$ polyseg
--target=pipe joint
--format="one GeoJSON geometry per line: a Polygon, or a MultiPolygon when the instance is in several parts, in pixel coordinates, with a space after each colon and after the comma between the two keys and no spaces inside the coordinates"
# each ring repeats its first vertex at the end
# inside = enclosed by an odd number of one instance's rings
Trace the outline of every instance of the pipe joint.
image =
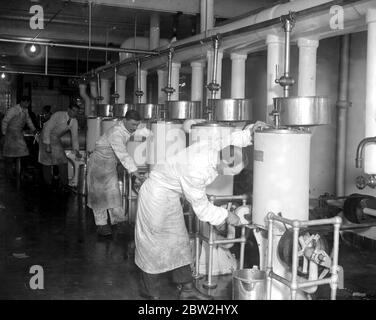
{"type": "Polygon", "coordinates": [[[356,179],[356,187],[361,190],[368,186],[374,189],[375,187],[376,189],[376,175],[367,175],[363,176],[358,176],[356,179]]]}
{"type": "Polygon", "coordinates": [[[376,136],[374,137],[368,137],[361,140],[357,148],[356,159],[356,168],[362,168],[363,162],[362,153],[363,155],[363,150],[366,145],[370,143],[376,143],[376,136]]]}
{"type": "Polygon", "coordinates": [[[352,103],[350,101],[346,100],[338,100],[336,104],[337,108],[342,109],[347,109],[352,106],[352,103]]]}

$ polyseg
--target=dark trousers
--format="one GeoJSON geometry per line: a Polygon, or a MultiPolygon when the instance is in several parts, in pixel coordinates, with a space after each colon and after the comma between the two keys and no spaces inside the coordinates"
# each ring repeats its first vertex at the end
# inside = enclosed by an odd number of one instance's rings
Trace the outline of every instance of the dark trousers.
{"type": "Polygon", "coordinates": [[[44,182],[49,185],[53,184],[52,183],[53,176],[59,176],[60,182],[63,186],[69,185],[68,184],[68,164],[64,163],[66,164],[62,164],[53,166],[42,165],[42,170],[44,182]]]}
{"type": "Polygon", "coordinates": [[[166,273],[171,273],[173,282],[177,284],[182,284],[189,283],[193,281],[192,273],[191,270],[190,265],[186,265],[170,271],[165,273],[155,274],[150,274],[145,272],[141,270],[141,293],[145,295],[159,297],[160,295],[160,280],[162,276],[168,274],[166,273]]]}

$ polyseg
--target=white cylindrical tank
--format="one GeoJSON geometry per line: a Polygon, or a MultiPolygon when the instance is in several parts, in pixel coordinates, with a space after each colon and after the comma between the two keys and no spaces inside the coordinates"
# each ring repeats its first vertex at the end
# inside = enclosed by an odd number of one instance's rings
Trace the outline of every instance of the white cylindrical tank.
{"type": "MultiPolygon", "coordinates": [[[[203,122],[192,126],[189,136],[189,144],[191,144],[205,140],[211,140],[219,138],[223,138],[230,135],[236,130],[242,129],[231,124],[215,122],[203,122]]],[[[212,195],[233,195],[234,176],[228,175],[219,175],[211,184],[206,187],[206,193],[212,195]]]]}
{"type": "Polygon", "coordinates": [[[98,140],[101,135],[101,124],[102,118],[100,117],[88,117],[87,120],[86,144],[86,151],[89,152],[93,152],[94,150],[96,141],[98,140]]]}
{"type": "Polygon", "coordinates": [[[150,128],[152,132],[152,136],[147,141],[147,164],[149,164],[152,170],[156,164],[162,164],[169,157],[174,155],[186,147],[186,135],[183,129],[183,123],[176,121],[153,121],[150,128]]]}
{"type": "Polygon", "coordinates": [[[266,224],[265,218],[268,212],[279,213],[284,217],[289,219],[308,220],[309,214],[309,178],[310,156],[310,146],[311,134],[303,131],[291,129],[281,130],[270,129],[262,131],[257,131],[254,135],[253,200],[253,222],[258,225],[265,226],[266,224]]]}
{"type": "Polygon", "coordinates": [[[117,118],[103,118],[101,122],[101,135],[103,135],[106,131],[112,127],[119,121],[121,121],[117,118]]]}

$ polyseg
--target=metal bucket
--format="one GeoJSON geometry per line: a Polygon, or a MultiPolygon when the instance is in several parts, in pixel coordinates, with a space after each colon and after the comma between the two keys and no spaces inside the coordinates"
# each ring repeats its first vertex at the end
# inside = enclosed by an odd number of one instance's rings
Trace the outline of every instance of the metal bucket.
{"type": "Polygon", "coordinates": [[[170,119],[174,120],[197,119],[201,119],[203,116],[201,105],[201,102],[197,101],[166,101],[166,107],[168,111],[169,120],[170,119]]]}
{"type": "Polygon", "coordinates": [[[86,164],[83,164],[79,165],[78,179],[77,188],[77,193],[81,195],[87,195],[87,183],[86,178],[87,170],[87,166],[86,164]]]}
{"type": "Polygon", "coordinates": [[[252,121],[253,115],[253,111],[252,100],[248,99],[209,99],[208,102],[209,105],[213,106],[214,110],[213,111],[213,121],[252,121]]]}
{"type": "Polygon", "coordinates": [[[237,270],[233,272],[232,295],[233,300],[266,300],[266,272],[254,268],[252,269],[245,269],[237,270]]]}

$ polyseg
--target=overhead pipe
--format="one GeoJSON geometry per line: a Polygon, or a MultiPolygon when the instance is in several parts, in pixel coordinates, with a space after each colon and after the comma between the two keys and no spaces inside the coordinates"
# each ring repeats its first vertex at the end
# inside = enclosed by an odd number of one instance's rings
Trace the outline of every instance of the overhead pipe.
{"type": "MultiPolygon", "coordinates": [[[[153,55],[158,55],[159,53],[155,51],[145,50],[132,49],[122,48],[117,48],[98,46],[79,45],[77,44],[66,44],[50,42],[40,41],[21,40],[17,39],[4,38],[0,38],[0,42],[15,43],[33,44],[37,44],[42,46],[57,47],[73,48],[82,49],[87,49],[97,51],[101,51],[122,52],[138,54],[144,54],[152,56],[153,55]]],[[[112,69],[115,66],[111,66],[112,69]]]]}
{"type": "Polygon", "coordinates": [[[45,47],[45,75],[49,74],[48,73],[48,47],[45,47]]]}
{"type": "Polygon", "coordinates": [[[45,74],[47,73],[30,72],[18,71],[10,70],[6,70],[8,71],[2,71],[6,74],[17,74],[28,75],[47,76],[57,77],[76,78],[82,78],[82,76],[72,75],[63,74],[49,73],[45,74]]]}
{"type": "Polygon", "coordinates": [[[340,52],[339,75],[338,100],[336,105],[338,109],[337,118],[337,136],[336,159],[336,196],[344,196],[345,194],[346,152],[347,115],[347,109],[351,106],[351,102],[348,100],[349,94],[349,75],[350,43],[350,35],[348,34],[340,37],[340,52]]]}
{"type": "MultiPolygon", "coordinates": [[[[287,4],[278,5],[241,20],[235,22],[215,29],[225,30],[231,28],[233,30],[219,32],[214,29],[212,30],[217,34],[204,37],[201,35],[193,36],[194,40],[181,41],[171,44],[168,48],[160,50],[151,54],[146,54],[137,58],[143,62],[151,59],[156,53],[160,56],[168,53],[171,47],[175,51],[191,48],[197,45],[201,47],[205,44],[212,41],[219,33],[222,39],[234,36],[238,36],[243,34],[250,35],[254,35],[258,39],[262,36],[255,33],[255,31],[268,28],[278,24],[280,24],[280,13],[287,9],[292,3],[295,4],[297,11],[294,12],[297,18],[301,19],[317,13],[325,12],[335,5],[347,6],[358,2],[362,2],[364,0],[335,0],[323,3],[316,6],[298,10],[300,8],[310,4],[310,1],[302,1],[296,2],[290,2],[287,4]],[[245,23],[251,23],[258,20],[261,15],[262,18],[270,16],[278,14],[278,17],[251,24],[244,27],[236,27],[236,24],[245,23]]],[[[96,72],[104,72],[111,69],[115,66],[125,66],[133,63],[135,59],[128,59],[116,63],[100,67],[96,69],[96,72]]],[[[352,17],[356,14],[356,18],[360,15],[357,9],[356,12],[352,13],[352,17]]],[[[161,64],[163,63],[161,59],[157,59],[161,64]]],[[[203,52],[207,51],[205,47],[202,51],[203,52]]],[[[194,53],[198,52],[195,48],[194,53]]],[[[186,60],[190,58],[185,58],[182,60],[186,60]]]]}

